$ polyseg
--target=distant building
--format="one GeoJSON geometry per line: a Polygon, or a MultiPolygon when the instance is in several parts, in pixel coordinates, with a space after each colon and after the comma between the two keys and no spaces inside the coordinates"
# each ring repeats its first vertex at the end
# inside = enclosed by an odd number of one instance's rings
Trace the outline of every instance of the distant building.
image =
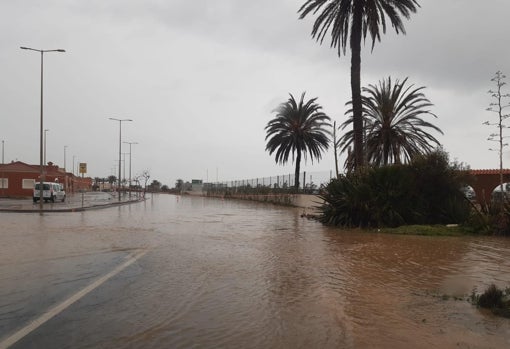
{"type": "Polygon", "coordinates": [[[198,179],[192,179],[191,184],[191,191],[194,192],[199,192],[201,193],[203,189],[203,181],[198,179]]]}
{"type": "MultiPolygon", "coordinates": [[[[14,161],[7,164],[0,164],[0,197],[32,197],[35,183],[40,181],[40,165],[32,165],[19,161],[14,161]]],[[[92,178],[83,178],[76,176],[71,172],[67,172],[50,162],[42,168],[45,176],[44,181],[49,182],[58,182],[63,184],[66,192],[71,193],[82,190],[90,190],[92,186],[92,178]]]]}

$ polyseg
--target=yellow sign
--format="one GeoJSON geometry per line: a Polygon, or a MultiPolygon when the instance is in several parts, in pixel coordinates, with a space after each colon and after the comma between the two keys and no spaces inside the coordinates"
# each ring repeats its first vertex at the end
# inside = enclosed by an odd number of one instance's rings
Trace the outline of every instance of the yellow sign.
{"type": "Polygon", "coordinates": [[[79,172],[80,174],[84,174],[87,173],[87,164],[85,163],[80,163],[79,166],[79,172]]]}

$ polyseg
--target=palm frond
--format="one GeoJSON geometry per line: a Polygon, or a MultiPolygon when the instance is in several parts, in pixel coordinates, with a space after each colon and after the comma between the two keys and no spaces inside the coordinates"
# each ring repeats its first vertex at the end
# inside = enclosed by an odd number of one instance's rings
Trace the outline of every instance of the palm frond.
{"type": "MultiPolygon", "coordinates": [[[[428,116],[438,117],[429,110],[433,105],[423,94],[424,87],[417,87],[407,84],[407,78],[401,82],[397,79],[394,83],[389,77],[376,84],[363,88],[362,105],[365,128],[364,146],[365,154],[368,163],[378,166],[393,163],[409,163],[415,156],[432,152],[441,143],[428,131],[431,130],[443,134],[439,128],[430,122],[423,119],[428,116]]],[[[348,131],[339,140],[339,148],[341,152],[348,152],[353,143],[353,131],[348,131]]],[[[339,128],[344,129],[353,122],[352,107],[345,114],[349,117],[339,128]]],[[[348,155],[345,166],[349,168],[351,160],[348,155]]]]}

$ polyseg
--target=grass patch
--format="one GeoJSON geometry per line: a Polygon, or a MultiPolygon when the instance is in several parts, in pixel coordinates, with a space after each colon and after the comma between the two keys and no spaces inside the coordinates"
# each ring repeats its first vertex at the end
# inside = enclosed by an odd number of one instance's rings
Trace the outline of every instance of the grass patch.
{"type": "Polygon", "coordinates": [[[400,227],[392,228],[381,228],[373,231],[390,234],[411,235],[438,236],[458,236],[471,234],[461,226],[432,225],[405,225],[400,227]]]}

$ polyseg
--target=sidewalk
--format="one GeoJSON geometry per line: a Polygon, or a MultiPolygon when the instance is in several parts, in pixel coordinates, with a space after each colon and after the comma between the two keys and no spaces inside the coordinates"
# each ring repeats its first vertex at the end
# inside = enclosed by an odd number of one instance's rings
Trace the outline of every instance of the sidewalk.
{"type": "MultiPolygon", "coordinates": [[[[42,212],[77,212],[92,209],[96,209],[122,205],[132,203],[143,201],[145,199],[140,199],[135,195],[138,193],[133,193],[130,200],[128,193],[122,193],[120,202],[118,199],[117,193],[93,192],[87,192],[82,194],[78,193],[71,194],[67,196],[65,202],[47,203],[43,202],[43,208],[42,212]]],[[[34,204],[32,198],[20,199],[0,198],[0,212],[41,212],[39,202],[35,203],[34,204]]]]}

